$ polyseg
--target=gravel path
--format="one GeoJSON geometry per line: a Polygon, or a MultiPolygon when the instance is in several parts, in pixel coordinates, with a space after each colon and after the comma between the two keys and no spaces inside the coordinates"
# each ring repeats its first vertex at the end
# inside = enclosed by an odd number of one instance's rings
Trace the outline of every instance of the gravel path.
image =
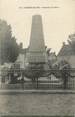
{"type": "Polygon", "coordinates": [[[18,94],[6,95],[8,94],[2,95],[1,93],[0,98],[0,114],[4,114],[6,115],[13,114],[16,115],[14,114],[18,115],[16,114],[20,115],[18,114],[25,115],[74,115],[75,113],[75,94],[18,94]]]}

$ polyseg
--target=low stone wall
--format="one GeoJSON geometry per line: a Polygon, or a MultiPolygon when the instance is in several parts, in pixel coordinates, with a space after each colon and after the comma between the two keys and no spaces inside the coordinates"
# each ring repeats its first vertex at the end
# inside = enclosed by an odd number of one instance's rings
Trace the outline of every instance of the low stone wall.
{"type": "Polygon", "coordinates": [[[0,89],[12,89],[10,90],[17,89],[22,89],[22,85],[20,84],[6,84],[2,83],[1,85],[0,83],[0,89]]]}

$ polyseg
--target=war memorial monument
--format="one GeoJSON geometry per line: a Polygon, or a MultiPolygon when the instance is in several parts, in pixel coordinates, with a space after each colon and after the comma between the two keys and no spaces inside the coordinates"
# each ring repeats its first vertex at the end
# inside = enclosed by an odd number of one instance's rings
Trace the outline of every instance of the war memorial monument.
{"type": "MultiPolygon", "coordinates": [[[[68,64],[63,62],[62,61],[60,69],[58,69],[58,66],[54,66],[53,68],[49,66],[48,56],[46,50],[45,46],[43,29],[42,20],[42,16],[40,15],[35,15],[33,16],[32,17],[32,22],[30,39],[29,46],[26,53],[26,57],[23,62],[25,67],[24,69],[19,69],[21,70],[17,71],[14,69],[14,74],[15,72],[19,74],[18,75],[17,80],[19,77],[20,81],[21,82],[13,83],[2,83],[0,89],[1,87],[0,94],[0,112],[1,116],[6,117],[30,117],[74,117],[75,111],[75,91],[74,82],[73,82],[75,78],[69,79],[69,81],[70,82],[66,83],[70,72],[66,72],[69,71],[69,66],[67,70],[66,69],[62,70],[64,68],[69,65],[68,64]],[[51,77],[49,76],[54,75],[51,77]],[[62,79],[61,77],[62,75],[62,79]],[[53,78],[54,76],[54,80],[53,78]]],[[[11,75],[12,73],[12,72],[8,72],[10,77],[9,78],[11,81],[11,75]]],[[[70,70],[70,71],[74,73],[73,70],[70,70]]],[[[12,77],[13,78],[16,78],[16,74],[15,77],[12,77]]]]}

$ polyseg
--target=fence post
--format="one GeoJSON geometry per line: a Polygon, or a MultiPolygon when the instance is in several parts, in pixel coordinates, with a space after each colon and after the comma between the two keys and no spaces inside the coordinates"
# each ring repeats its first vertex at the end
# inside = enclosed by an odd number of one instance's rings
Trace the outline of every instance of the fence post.
{"type": "Polygon", "coordinates": [[[38,88],[38,77],[37,79],[37,90],[38,88]]]}
{"type": "Polygon", "coordinates": [[[22,78],[21,80],[22,86],[23,91],[24,89],[24,75],[22,70],[21,74],[22,78]]]}

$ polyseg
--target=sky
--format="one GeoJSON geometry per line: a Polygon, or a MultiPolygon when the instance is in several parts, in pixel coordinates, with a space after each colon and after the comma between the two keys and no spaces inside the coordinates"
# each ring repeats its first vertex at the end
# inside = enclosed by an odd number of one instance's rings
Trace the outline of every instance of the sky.
{"type": "Polygon", "coordinates": [[[0,19],[8,21],[6,22],[11,25],[12,29],[12,33],[16,38],[18,43],[23,42],[23,47],[28,47],[30,39],[31,28],[32,18],[33,15],[40,14],[42,16],[43,28],[45,44],[46,45],[50,48],[52,48],[52,51],[56,51],[54,52],[58,53],[61,47],[63,42],[67,42],[69,34],[71,34],[75,33],[75,0],[0,0],[0,19]]]}

